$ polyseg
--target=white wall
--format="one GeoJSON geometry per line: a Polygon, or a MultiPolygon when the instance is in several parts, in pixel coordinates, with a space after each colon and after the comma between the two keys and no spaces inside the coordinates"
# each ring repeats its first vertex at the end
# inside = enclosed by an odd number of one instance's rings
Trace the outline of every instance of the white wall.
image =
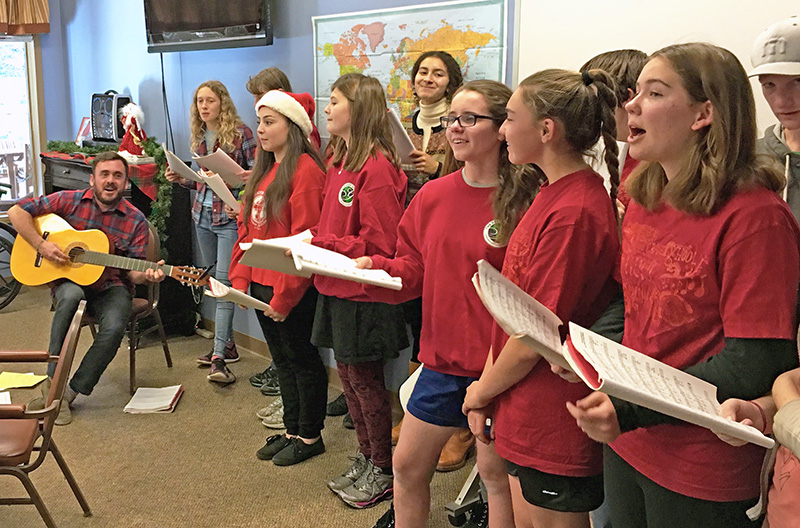
{"type": "MultiPolygon", "coordinates": [[[[728,49],[737,55],[747,71],[751,69],[750,54],[754,40],[768,25],[793,15],[800,15],[800,4],[791,0],[771,0],[764,2],[749,0],[672,0],[668,2],[638,2],[615,0],[571,0],[567,2],[550,2],[539,0],[519,0],[519,18],[518,82],[530,74],[545,68],[558,68],[577,69],[591,57],[605,51],[624,48],[634,48],[649,53],[670,44],[697,41],[706,41],[728,49]]],[[[753,80],[758,115],[759,129],[776,122],[762,96],[757,81],[753,80]]]]}

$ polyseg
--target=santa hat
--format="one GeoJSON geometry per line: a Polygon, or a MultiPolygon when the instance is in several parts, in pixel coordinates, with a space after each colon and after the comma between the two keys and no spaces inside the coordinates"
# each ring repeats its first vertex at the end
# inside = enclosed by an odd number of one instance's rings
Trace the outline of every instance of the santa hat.
{"type": "Polygon", "coordinates": [[[278,90],[273,90],[266,93],[256,104],[256,112],[265,106],[278,112],[299,126],[304,135],[307,137],[312,133],[312,123],[311,119],[315,111],[315,106],[314,99],[307,93],[301,93],[297,94],[278,90]]]}

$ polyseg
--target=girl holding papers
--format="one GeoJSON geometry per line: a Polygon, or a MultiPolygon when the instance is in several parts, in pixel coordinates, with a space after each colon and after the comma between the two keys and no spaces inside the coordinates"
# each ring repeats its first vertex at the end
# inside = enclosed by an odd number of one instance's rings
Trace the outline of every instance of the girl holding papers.
{"type": "MultiPolygon", "coordinates": [[[[502,271],[504,275],[557,315],[563,322],[572,321],[587,327],[593,323],[619,290],[612,276],[619,252],[619,236],[614,204],[619,176],[615,134],[613,81],[599,69],[582,74],[561,70],[545,70],[524,79],[507,104],[508,117],[500,130],[507,142],[510,162],[536,164],[546,181],[510,237],[502,271]],[[594,146],[602,136],[606,146],[604,155],[611,177],[611,198],[605,189],[602,178],[587,165],[582,155],[594,146]]],[[[473,433],[485,437],[486,419],[491,415],[496,451],[506,462],[516,526],[544,526],[560,528],[589,528],[589,512],[603,503],[602,453],[600,447],[584,435],[566,410],[566,403],[587,396],[589,387],[569,383],[551,372],[550,365],[518,339],[507,336],[495,323],[489,356],[480,379],[469,386],[463,406],[473,433]]]]}
{"type": "MultiPolygon", "coordinates": [[[[631,199],[623,223],[621,273],[625,302],[625,327],[623,344],[716,385],[720,400],[734,397],[749,399],[767,394],[778,374],[797,365],[795,311],[800,270],[800,231],[790,210],[777,193],[785,183],[780,174],[755,156],[756,125],[753,94],[744,69],[731,52],[709,44],[692,43],[669,46],[652,54],[639,77],[636,97],[625,106],[628,114],[630,154],[644,163],[629,179],[626,187],[631,199]]],[[[752,444],[736,448],[721,441],[709,430],[672,419],[597,392],[568,406],[580,427],[593,439],[610,444],[604,449],[606,490],[613,528],[757,527],[744,513],[759,500],[759,472],[765,451],[752,444]]],[[[765,429],[762,419],[755,426],[765,429]]]]}
{"type": "MultiPolygon", "coordinates": [[[[383,85],[375,78],[353,73],[344,75],[333,84],[329,104],[325,109],[328,133],[337,136],[328,165],[320,223],[310,243],[354,258],[368,254],[394,256],[398,224],[405,202],[407,180],[399,165],[392,141],[383,85]]],[[[318,346],[332,348],[359,444],[359,453],[352,467],[329,482],[328,486],[348,504],[363,509],[392,494],[391,412],[389,394],[384,382],[384,361],[397,355],[408,343],[402,312],[399,306],[372,302],[359,283],[316,274],[314,283],[320,293],[314,324],[312,341],[318,346]]]]}
{"type": "MultiPolygon", "coordinates": [[[[253,297],[268,303],[269,310],[256,313],[277,370],[283,401],[286,433],[270,436],[256,455],[260,458],[281,466],[292,465],[324,452],[325,448],[320,433],[324,425],[327,399],[327,373],[317,349],[310,341],[317,294],[311,279],[243,265],[239,262],[243,253],[238,243],[234,247],[229,277],[234,288],[247,293],[248,286],[253,297]]],[[[310,94],[296,94],[273,90],[265,94],[256,105],[259,125],[257,130],[258,144],[256,163],[243,194],[243,207],[238,219],[239,242],[296,235],[316,225],[319,221],[325,176],[322,161],[308,139],[315,105],[310,94]]]]}
{"type": "MultiPolygon", "coordinates": [[[[360,267],[382,269],[403,279],[403,290],[397,292],[370,287],[367,292],[376,300],[397,303],[422,295],[423,315],[420,357],[423,367],[407,405],[407,412],[394,455],[395,484],[394,501],[397,524],[406,527],[423,527],[427,525],[430,501],[430,482],[442,448],[455,430],[469,426],[461,409],[467,386],[481,375],[491,337],[492,318],[484,308],[471,282],[478,260],[484,259],[498,267],[502,264],[508,238],[535,195],[538,180],[510,164],[505,143],[499,129],[506,116],[506,104],[512,91],[497,81],[481,80],[468,83],[458,89],[443,123],[455,158],[463,162],[465,168],[425,184],[412,201],[399,224],[396,257],[375,256],[356,259],[360,267]]],[[[488,491],[489,513],[493,525],[506,526],[513,524],[510,493],[504,465],[488,441],[478,446],[478,468],[488,491]]]]}
{"type": "MultiPolygon", "coordinates": [[[[252,132],[241,120],[226,88],[220,81],[210,80],[200,84],[195,91],[190,109],[191,150],[201,156],[219,149],[223,150],[243,169],[249,169],[253,164],[256,147],[252,132]]],[[[165,173],[166,179],[196,190],[192,212],[204,265],[214,265],[214,277],[222,283],[230,287],[228,275],[232,250],[237,238],[236,225],[225,213],[223,201],[205,185],[186,180],[168,168],[165,173]]],[[[215,336],[212,351],[197,358],[198,363],[211,366],[208,380],[225,384],[235,382],[235,377],[225,364],[239,359],[233,339],[233,304],[226,301],[215,301],[215,336]]]]}

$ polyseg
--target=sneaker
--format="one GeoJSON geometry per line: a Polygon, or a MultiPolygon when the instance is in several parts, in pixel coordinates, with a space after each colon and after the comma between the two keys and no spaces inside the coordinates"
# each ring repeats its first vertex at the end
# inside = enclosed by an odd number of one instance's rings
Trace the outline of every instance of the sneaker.
{"type": "Polygon", "coordinates": [[[393,502],[390,506],[389,510],[386,511],[383,516],[381,516],[373,527],[374,528],[395,528],[395,515],[394,513],[393,502]]]}
{"type": "MultiPolygon", "coordinates": [[[[228,342],[224,351],[224,360],[226,364],[239,361],[240,358],[238,354],[237,348],[234,342],[228,342]]],[[[211,365],[213,360],[213,347],[212,350],[207,354],[198,357],[196,361],[201,365],[211,365]]]]}
{"type": "Polygon", "coordinates": [[[361,509],[370,507],[391,496],[393,492],[393,475],[385,473],[370,460],[366,469],[355,483],[339,492],[339,497],[346,503],[352,507],[361,509]]]}
{"type": "Polygon", "coordinates": [[[58,414],[54,422],[55,425],[67,425],[71,423],[73,419],[73,417],[70,406],[70,403],[65,400],[62,400],[58,414]]]}
{"type": "Polygon", "coordinates": [[[268,437],[264,446],[255,453],[260,460],[271,460],[273,457],[290,443],[291,439],[284,434],[276,434],[268,437]]]}
{"type": "Polygon", "coordinates": [[[464,528],[488,528],[488,506],[484,501],[479,501],[472,507],[468,513],[469,518],[466,523],[461,526],[464,528]]]}
{"type": "Polygon", "coordinates": [[[367,467],[368,465],[365,455],[359,452],[357,456],[348,458],[353,461],[352,466],[342,474],[334,478],[327,483],[327,486],[336,493],[354,484],[358,479],[367,467]]]}
{"type": "Polygon", "coordinates": [[[233,383],[236,379],[233,373],[228,369],[224,360],[219,358],[213,358],[210,371],[207,376],[207,380],[223,384],[228,384],[233,383]]]}
{"type": "Polygon", "coordinates": [[[262,424],[268,428],[273,429],[285,429],[285,425],[283,420],[284,416],[284,409],[282,405],[271,414],[262,419],[262,424]]]}
{"type": "Polygon", "coordinates": [[[277,373],[274,368],[270,368],[265,378],[265,382],[261,385],[260,390],[263,395],[268,396],[278,396],[281,392],[277,373]]]}
{"type": "Polygon", "coordinates": [[[344,428],[351,429],[355,429],[354,422],[353,424],[352,418],[349,412],[345,414],[342,422],[344,428]]]}
{"type": "Polygon", "coordinates": [[[327,405],[327,412],[326,410],[328,416],[339,416],[344,415],[348,413],[348,409],[345,394],[343,393],[327,405]]]}
{"type": "Polygon", "coordinates": [[[298,437],[293,437],[290,441],[281,451],[274,455],[272,459],[273,464],[280,466],[287,466],[296,464],[325,452],[325,446],[321,437],[315,442],[311,444],[306,443],[298,437]]]}
{"type": "Polygon", "coordinates": [[[265,369],[264,371],[256,373],[249,378],[249,381],[253,387],[259,388],[267,381],[269,369],[265,369]]]}
{"type": "Polygon", "coordinates": [[[258,410],[256,414],[259,419],[263,420],[277,412],[279,409],[283,414],[283,405],[282,398],[278,397],[272,402],[268,405],[258,410]]]}

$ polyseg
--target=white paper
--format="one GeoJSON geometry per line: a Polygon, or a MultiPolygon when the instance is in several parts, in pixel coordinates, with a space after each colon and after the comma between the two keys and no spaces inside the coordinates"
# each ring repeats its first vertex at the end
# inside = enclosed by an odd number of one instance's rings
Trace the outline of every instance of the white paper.
{"type": "Polygon", "coordinates": [[[193,155],[193,159],[202,166],[219,175],[226,183],[232,187],[237,187],[242,185],[244,181],[237,175],[244,170],[226,153],[222,149],[218,149],[212,153],[202,156],[193,155]]]}
{"type": "Polygon", "coordinates": [[[137,414],[164,412],[172,412],[184,390],[181,385],[159,388],[151,388],[139,387],[129,402],[122,411],[126,413],[137,414]]]}
{"type": "Polygon", "coordinates": [[[162,147],[165,153],[168,165],[170,169],[182,177],[200,183],[205,183],[203,177],[186,165],[183,161],[170,151],[166,149],[165,145],[162,142],[162,147]]]}
{"type": "Polygon", "coordinates": [[[308,230],[302,233],[287,237],[280,237],[269,239],[255,239],[250,243],[240,243],[240,247],[244,252],[240,262],[248,266],[268,269],[279,272],[308,278],[313,275],[309,270],[299,271],[292,256],[285,256],[286,250],[294,250],[303,240],[313,237],[308,230]]]}
{"type": "Polygon", "coordinates": [[[214,173],[208,174],[201,170],[200,174],[204,177],[204,182],[221,200],[238,214],[241,210],[241,204],[236,200],[228,187],[219,174],[214,173]]]}
{"type": "Polygon", "coordinates": [[[226,285],[218,281],[214,277],[209,277],[208,289],[204,291],[205,295],[216,298],[228,301],[244,306],[250,307],[262,311],[268,310],[269,305],[247,294],[226,285]]]}
{"type": "Polygon", "coordinates": [[[395,148],[400,159],[401,163],[407,164],[411,163],[410,153],[415,149],[413,144],[410,139],[406,130],[403,126],[399,117],[394,108],[389,108],[389,120],[392,134],[392,138],[395,148]]]}
{"type": "Polygon", "coordinates": [[[10,404],[12,403],[10,393],[7,391],[0,391],[0,404],[10,404]]]}

